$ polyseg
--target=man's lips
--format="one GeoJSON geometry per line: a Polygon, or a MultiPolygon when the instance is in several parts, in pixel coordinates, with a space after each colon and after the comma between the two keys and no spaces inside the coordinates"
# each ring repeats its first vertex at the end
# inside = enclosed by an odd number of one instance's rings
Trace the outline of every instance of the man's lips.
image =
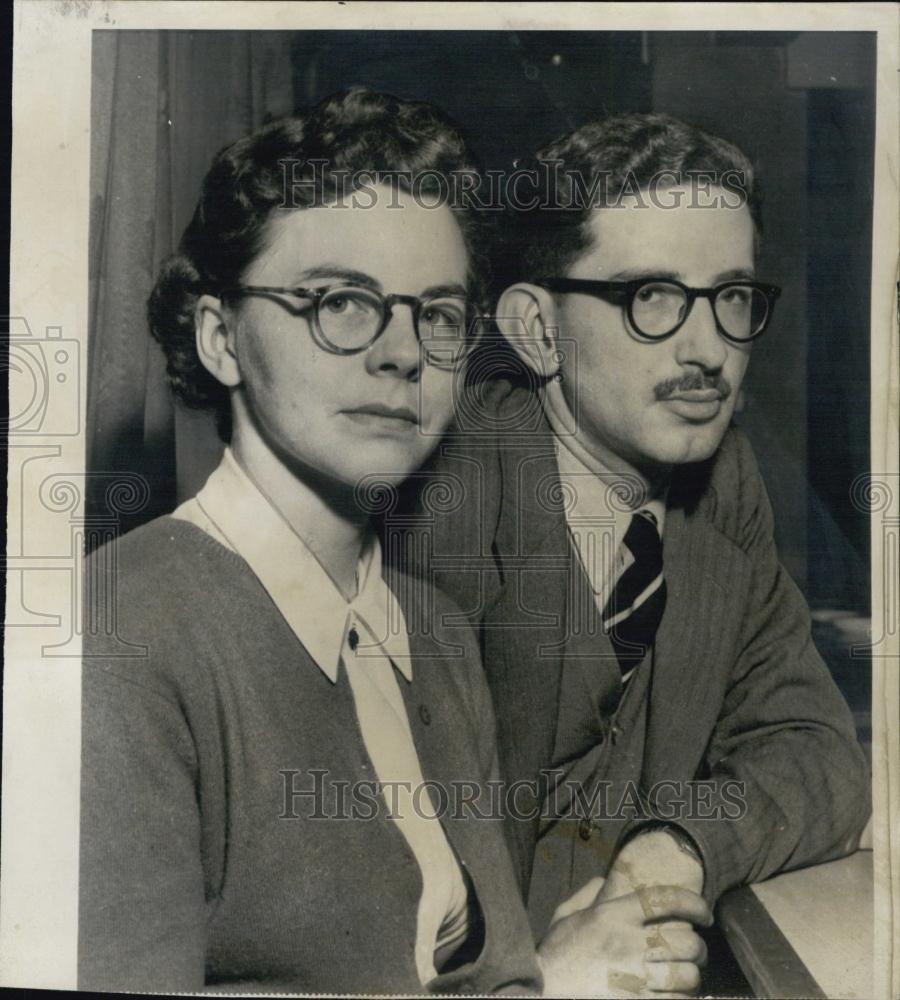
{"type": "Polygon", "coordinates": [[[660,400],[683,420],[695,424],[703,424],[717,418],[722,411],[723,402],[730,394],[714,388],[704,389],[682,389],[671,392],[660,400]]]}
{"type": "Polygon", "coordinates": [[[677,390],[668,394],[665,398],[667,400],[678,400],[687,402],[704,403],[719,401],[723,400],[728,394],[716,388],[705,388],[703,389],[687,389],[677,390]]]}

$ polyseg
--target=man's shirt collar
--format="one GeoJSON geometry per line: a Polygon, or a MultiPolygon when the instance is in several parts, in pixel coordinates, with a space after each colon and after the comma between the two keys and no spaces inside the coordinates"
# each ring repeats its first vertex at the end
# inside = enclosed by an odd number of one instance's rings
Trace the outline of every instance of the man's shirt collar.
{"type": "Polygon", "coordinates": [[[665,516],[665,491],[633,508],[627,503],[627,497],[616,492],[617,475],[598,462],[595,469],[590,468],[566,445],[565,438],[556,437],[557,464],[561,482],[568,486],[566,510],[567,520],[597,517],[613,518],[616,526],[616,537],[621,543],[633,513],[639,510],[650,511],[655,516],[660,536],[663,531],[665,516]]]}

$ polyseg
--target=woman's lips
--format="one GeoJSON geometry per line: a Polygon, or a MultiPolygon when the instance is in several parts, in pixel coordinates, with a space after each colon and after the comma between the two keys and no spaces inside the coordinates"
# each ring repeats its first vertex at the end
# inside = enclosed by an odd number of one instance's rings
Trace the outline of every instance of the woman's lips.
{"type": "Polygon", "coordinates": [[[344,415],[356,424],[371,430],[387,431],[391,433],[409,433],[418,429],[418,417],[414,411],[406,407],[388,407],[381,404],[373,404],[350,410],[343,411],[344,415]]]}

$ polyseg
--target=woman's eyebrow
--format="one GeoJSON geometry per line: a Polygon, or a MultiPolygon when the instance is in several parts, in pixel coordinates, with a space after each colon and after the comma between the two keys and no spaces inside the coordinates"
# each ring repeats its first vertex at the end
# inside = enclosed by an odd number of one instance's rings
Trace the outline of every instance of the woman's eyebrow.
{"type": "MultiPolygon", "coordinates": [[[[377,279],[365,273],[338,265],[328,263],[306,269],[298,275],[297,281],[302,282],[311,279],[336,278],[349,284],[365,287],[381,291],[383,286],[377,279]]],[[[459,283],[446,283],[429,286],[420,293],[419,297],[423,299],[451,296],[465,297],[467,293],[465,286],[459,283]]]]}
{"type": "Polygon", "coordinates": [[[449,283],[430,286],[423,290],[419,297],[424,299],[450,296],[453,297],[466,297],[467,293],[465,286],[458,283],[449,283]]]}

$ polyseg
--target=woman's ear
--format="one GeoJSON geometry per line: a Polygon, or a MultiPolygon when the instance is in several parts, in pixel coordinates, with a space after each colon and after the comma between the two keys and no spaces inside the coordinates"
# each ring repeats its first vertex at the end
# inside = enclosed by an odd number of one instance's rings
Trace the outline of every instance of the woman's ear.
{"type": "Polygon", "coordinates": [[[526,283],[517,283],[507,288],[501,295],[497,305],[496,322],[507,341],[523,362],[541,378],[548,379],[557,373],[560,363],[560,357],[556,345],[558,330],[556,323],[556,307],[551,293],[539,286],[526,283]]]}
{"type": "Polygon", "coordinates": [[[195,310],[195,327],[196,347],[201,363],[219,382],[228,387],[235,387],[241,383],[241,377],[233,342],[233,322],[229,325],[225,310],[220,299],[212,295],[204,294],[199,297],[195,310]]]}

